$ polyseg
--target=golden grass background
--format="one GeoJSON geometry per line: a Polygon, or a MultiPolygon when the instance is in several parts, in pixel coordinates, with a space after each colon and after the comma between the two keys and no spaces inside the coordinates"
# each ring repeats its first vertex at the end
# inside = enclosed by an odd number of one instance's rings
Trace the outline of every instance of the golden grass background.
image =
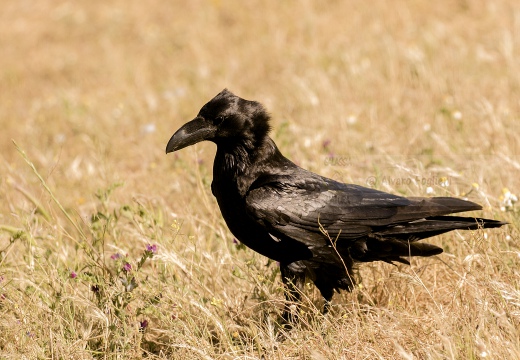
{"type": "Polygon", "coordinates": [[[516,1],[304,1],[298,2],[162,1],[5,1],[0,12],[0,149],[0,358],[5,359],[174,358],[209,359],[520,359],[520,260],[518,206],[506,206],[507,192],[520,193],[520,4],[516,1]],[[167,157],[163,152],[170,135],[225,86],[243,98],[262,101],[273,115],[273,137],[284,154],[302,166],[329,177],[406,195],[447,195],[465,197],[485,205],[478,215],[511,222],[505,229],[454,233],[432,239],[447,251],[434,258],[412,260],[412,267],[368,263],[360,268],[360,287],[350,294],[335,295],[333,313],[320,316],[321,298],[309,285],[302,323],[280,340],[281,330],[276,324],[284,300],[277,268],[259,255],[234,244],[209,189],[215,145],[204,143],[167,157]],[[128,276],[111,254],[125,254],[139,286],[126,293],[119,278],[128,276]],[[147,244],[157,244],[158,252],[137,271],[138,262],[147,244]],[[11,140],[26,154],[26,162],[11,140]],[[41,181],[27,163],[33,163],[41,181]]]}

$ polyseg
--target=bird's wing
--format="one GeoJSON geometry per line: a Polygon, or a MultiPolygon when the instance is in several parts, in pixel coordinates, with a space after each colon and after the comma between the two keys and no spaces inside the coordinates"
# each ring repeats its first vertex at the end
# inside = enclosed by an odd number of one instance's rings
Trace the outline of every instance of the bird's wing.
{"type": "Polygon", "coordinates": [[[277,175],[263,176],[252,184],[245,198],[248,215],[275,236],[286,236],[310,245],[323,244],[326,240],[320,232],[320,223],[333,239],[354,239],[385,228],[427,217],[444,215],[455,212],[481,209],[478,204],[453,198],[407,198],[356,185],[345,184],[305,171],[305,174],[277,175]]]}

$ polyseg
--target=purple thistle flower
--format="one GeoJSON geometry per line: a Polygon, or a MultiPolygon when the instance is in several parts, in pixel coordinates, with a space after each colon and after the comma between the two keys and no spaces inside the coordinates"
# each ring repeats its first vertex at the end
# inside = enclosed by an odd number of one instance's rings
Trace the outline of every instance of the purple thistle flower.
{"type": "Polygon", "coordinates": [[[126,262],[123,266],[123,270],[126,272],[130,272],[132,269],[132,268],[131,264],[127,262],[127,264],[126,262]]]}
{"type": "Polygon", "coordinates": [[[70,278],[75,279],[77,277],[77,273],[75,271],[71,271],[70,274],[70,278]]]}
{"type": "Polygon", "coordinates": [[[141,331],[148,327],[148,320],[145,319],[145,320],[140,321],[139,326],[139,330],[141,330],[141,331]]]}
{"type": "Polygon", "coordinates": [[[122,257],[121,254],[117,253],[114,254],[109,257],[113,260],[116,260],[121,258],[122,257]]]}
{"type": "Polygon", "coordinates": [[[146,251],[150,252],[154,254],[157,252],[157,246],[156,244],[150,245],[152,244],[148,244],[146,247],[146,251]]]}

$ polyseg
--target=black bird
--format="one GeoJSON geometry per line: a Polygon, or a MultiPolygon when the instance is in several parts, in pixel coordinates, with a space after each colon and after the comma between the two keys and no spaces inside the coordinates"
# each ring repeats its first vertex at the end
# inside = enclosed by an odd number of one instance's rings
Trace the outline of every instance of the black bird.
{"type": "MultiPolygon", "coordinates": [[[[353,286],[352,268],[357,263],[381,260],[390,263],[397,262],[409,264],[407,258],[411,256],[430,256],[440,254],[443,248],[417,241],[456,229],[469,230],[499,227],[506,223],[500,221],[469,217],[445,216],[452,213],[483,209],[479,204],[451,197],[403,197],[356,185],[342,183],[316,174],[301,168],[283,156],[268,134],[270,116],[260,103],[243,99],[225,89],[201,108],[196,118],[182,126],[170,139],[165,153],[176,151],[204,140],[213,141],[217,146],[211,188],[226,222],[233,235],[247,246],[261,254],[280,263],[281,275],[287,290],[287,299],[299,301],[306,276],[312,280],[326,301],[323,312],[327,312],[334,290],[351,290],[353,286]]],[[[290,315],[287,307],[283,317],[288,319],[290,315]]]]}

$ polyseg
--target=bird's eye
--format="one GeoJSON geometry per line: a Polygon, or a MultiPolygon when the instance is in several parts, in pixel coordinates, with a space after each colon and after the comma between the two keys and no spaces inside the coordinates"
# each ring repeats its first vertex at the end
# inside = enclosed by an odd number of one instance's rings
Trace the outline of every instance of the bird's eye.
{"type": "Polygon", "coordinates": [[[218,126],[219,125],[227,118],[224,116],[219,116],[215,118],[214,124],[218,126]]]}

